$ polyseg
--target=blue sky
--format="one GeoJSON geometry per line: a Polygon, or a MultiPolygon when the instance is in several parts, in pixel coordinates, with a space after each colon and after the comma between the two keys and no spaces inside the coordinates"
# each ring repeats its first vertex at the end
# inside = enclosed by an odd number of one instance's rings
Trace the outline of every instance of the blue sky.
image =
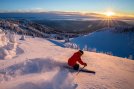
{"type": "Polygon", "coordinates": [[[81,11],[85,12],[83,11],[90,12],[103,12],[109,10],[109,9],[116,12],[130,14],[134,14],[134,0],[0,0],[0,11],[15,11],[19,10],[23,11],[28,10],[26,11],[31,10],[36,10],[34,11],[41,9],[39,10],[54,11],[78,11],[83,12],[81,11]]]}

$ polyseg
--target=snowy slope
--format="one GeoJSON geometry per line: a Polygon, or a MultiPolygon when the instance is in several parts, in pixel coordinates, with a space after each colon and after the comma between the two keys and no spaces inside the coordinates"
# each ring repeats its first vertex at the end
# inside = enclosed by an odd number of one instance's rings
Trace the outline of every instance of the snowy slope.
{"type": "MultiPolygon", "coordinates": [[[[19,54],[11,59],[5,60],[0,60],[0,89],[133,89],[134,87],[134,61],[117,57],[111,56],[105,54],[90,52],[86,52],[85,50],[83,57],[82,56],[83,61],[87,62],[88,66],[87,65],[86,69],[97,71],[95,75],[80,72],[76,77],[76,72],[70,72],[66,69],[62,68],[62,65],[66,65],[67,60],[73,53],[77,51],[77,50],[67,48],[63,48],[54,44],[49,41],[45,39],[37,38],[26,37],[26,40],[19,40],[18,41],[17,43],[19,48],[21,48],[16,52],[19,53],[19,54]]],[[[17,36],[18,39],[21,37],[17,36]]]]}
{"type": "MultiPolygon", "coordinates": [[[[133,56],[134,56],[134,32],[124,32],[120,33],[118,32],[114,32],[117,30],[113,28],[106,29],[108,28],[103,28],[105,29],[100,29],[103,31],[94,32],[90,34],[83,36],[75,38],[71,40],[74,44],[75,43],[81,47],[79,48],[84,48],[86,44],[90,51],[91,50],[96,49],[97,52],[108,52],[112,53],[112,55],[120,57],[125,57],[123,58],[127,57],[127,59],[130,55],[133,56]]],[[[132,59],[134,59],[133,57],[132,59]]]]}

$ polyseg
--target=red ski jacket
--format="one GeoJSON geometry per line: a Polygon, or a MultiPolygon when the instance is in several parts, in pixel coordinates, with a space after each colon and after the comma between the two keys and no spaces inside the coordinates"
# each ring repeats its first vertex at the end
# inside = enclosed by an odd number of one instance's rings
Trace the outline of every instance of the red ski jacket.
{"type": "Polygon", "coordinates": [[[77,53],[74,53],[72,57],[70,57],[68,61],[68,65],[73,67],[76,63],[77,61],[82,65],[84,65],[84,63],[81,59],[80,56],[81,58],[81,53],[79,52],[75,52],[77,53]]]}

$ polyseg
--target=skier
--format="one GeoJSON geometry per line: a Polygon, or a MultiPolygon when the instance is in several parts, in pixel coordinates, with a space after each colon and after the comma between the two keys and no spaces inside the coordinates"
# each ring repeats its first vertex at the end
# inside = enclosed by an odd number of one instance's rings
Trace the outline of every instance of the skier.
{"type": "Polygon", "coordinates": [[[81,60],[81,56],[85,53],[81,50],[79,50],[79,51],[74,53],[72,57],[69,58],[68,63],[69,66],[73,67],[74,70],[78,70],[79,68],[79,64],[77,64],[77,60],[81,65],[87,66],[87,63],[85,63],[81,60]]]}

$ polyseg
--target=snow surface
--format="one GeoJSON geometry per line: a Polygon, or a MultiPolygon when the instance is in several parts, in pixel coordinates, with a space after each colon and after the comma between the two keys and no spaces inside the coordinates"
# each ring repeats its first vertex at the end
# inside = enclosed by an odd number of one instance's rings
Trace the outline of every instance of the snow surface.
{"type": "Polygon", "coordinates": [[[75,72],[69,72],[68,69],[65,69],[61,66],[66,65],[68,59],[73,53],[77,51],[76,49],[65,48],[57,45],[52,42],[52,41],[44,39],[39,38],[25,37],[25,40],[18,40],[22,37],[21,36],[17,36],[17,40],[18,48],[19,48],[16,52],[17,55],[11,59],[5,60],[0,60],[0,89],[134,89],[134,61],[122,58],[111,56],[105,54],[85,51],[83,56],[82,58],[84,62],[87,62],[88,66],[87,65],[86,69],[97,71],[95,75],[80,72],[77,76],[75,72]]]}

